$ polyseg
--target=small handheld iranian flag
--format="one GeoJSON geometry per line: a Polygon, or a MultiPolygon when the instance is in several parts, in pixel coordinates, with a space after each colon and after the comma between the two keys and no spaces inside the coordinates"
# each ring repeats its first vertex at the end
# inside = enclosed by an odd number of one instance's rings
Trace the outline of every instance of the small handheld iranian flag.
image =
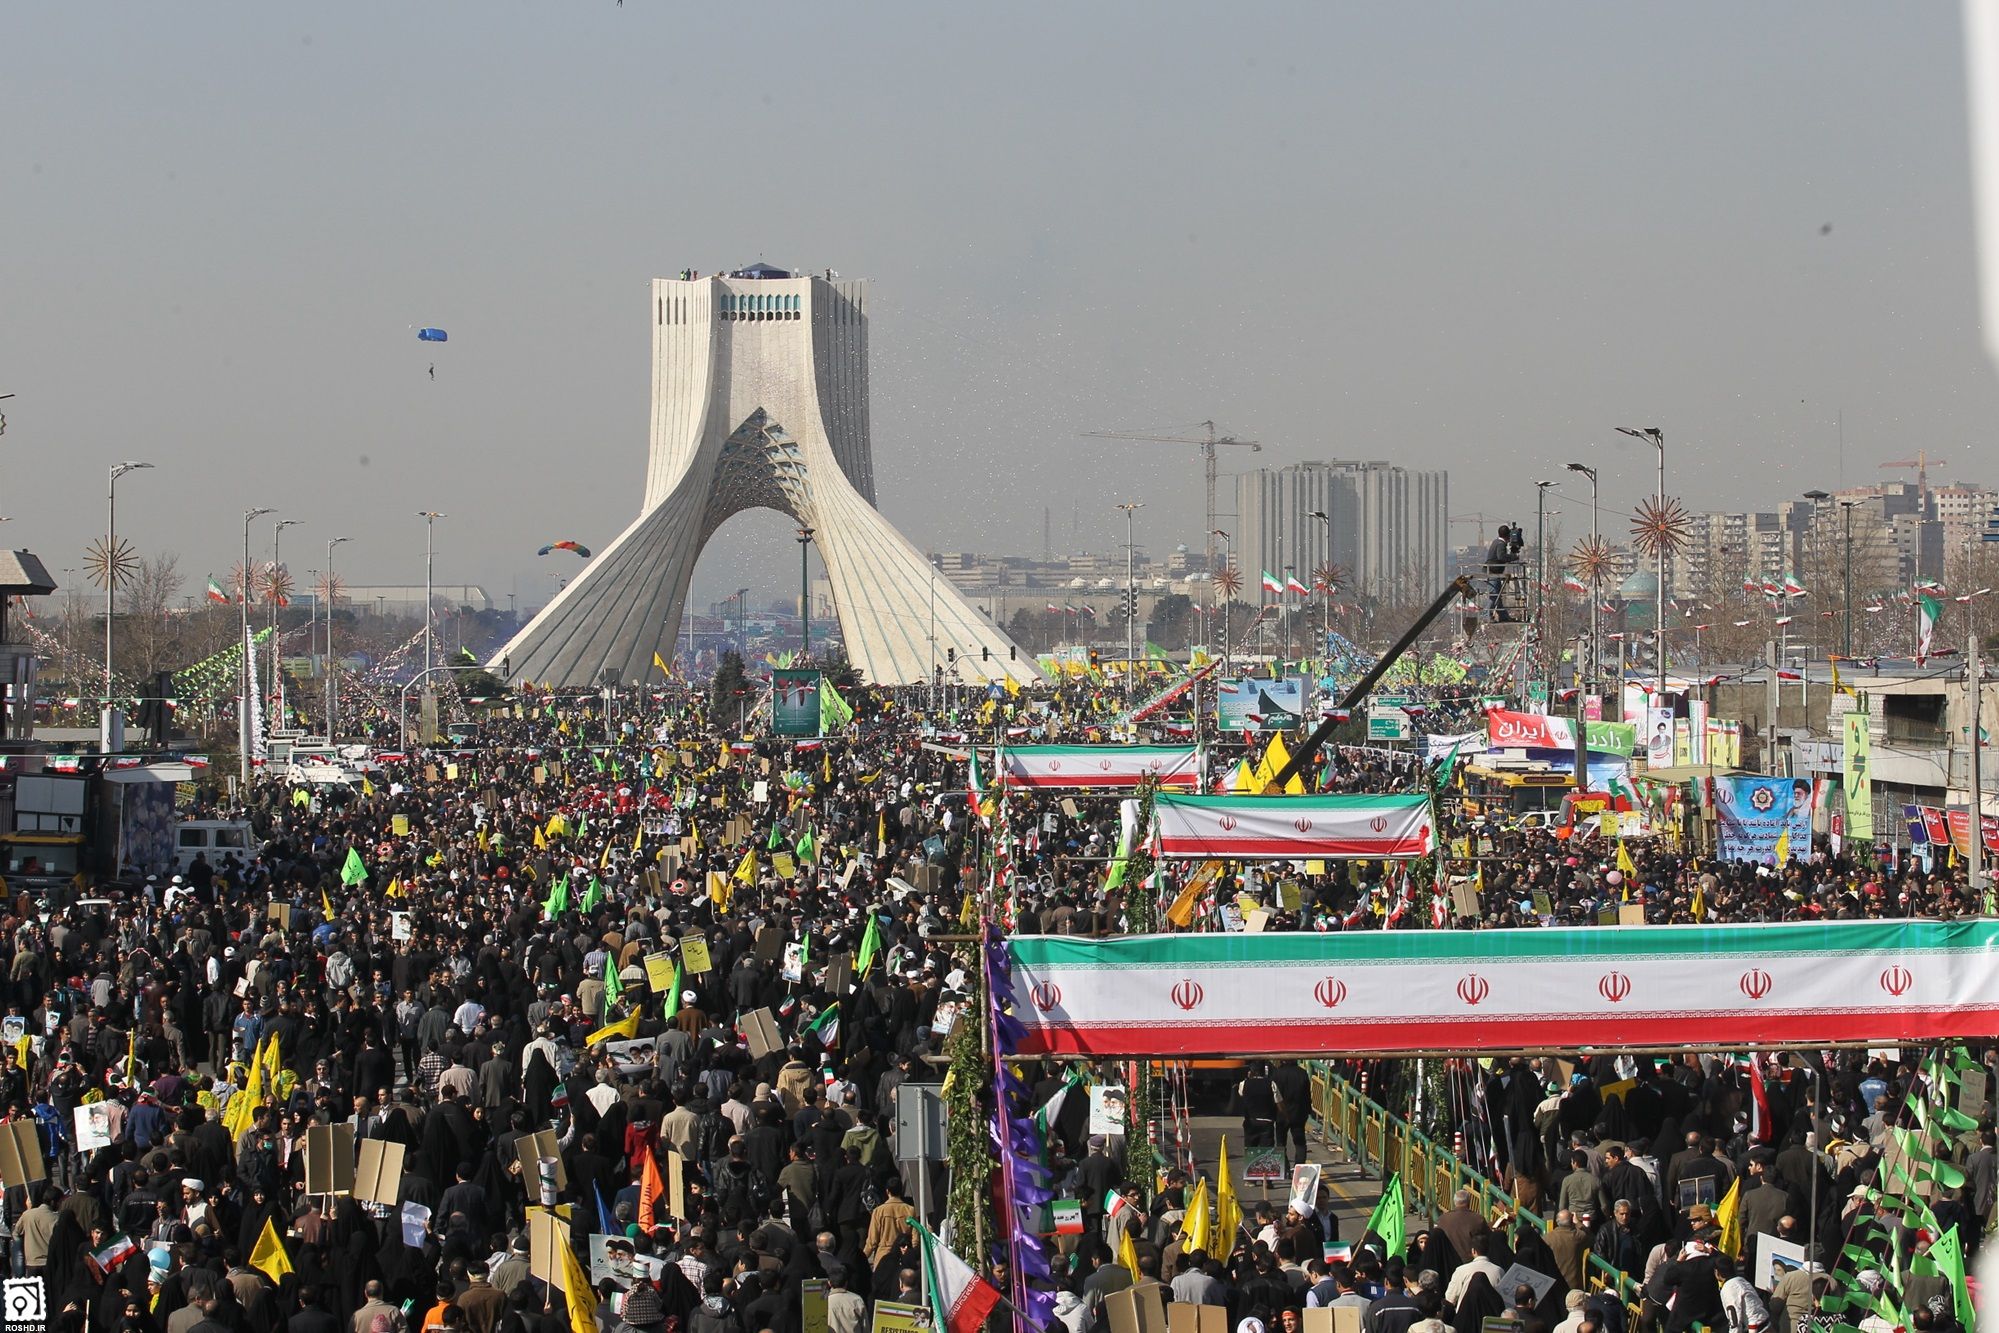
{"type": "Polygon", "coordinates": [[[212,602],[225,604],[229,602],[230,598],[221,586],[210,576],[207,581],[206,590],[207,599],[212,602]]]}
{"type": "Polygon", "coordinates": [[[975,1333],[1000,1301],[1000,1292],[978,1276],[972,1268],[946,1247],[926,1228],[912,1219],[910,1225],[919,1238],[936,1329],[949,1333],[975,1333]]]}

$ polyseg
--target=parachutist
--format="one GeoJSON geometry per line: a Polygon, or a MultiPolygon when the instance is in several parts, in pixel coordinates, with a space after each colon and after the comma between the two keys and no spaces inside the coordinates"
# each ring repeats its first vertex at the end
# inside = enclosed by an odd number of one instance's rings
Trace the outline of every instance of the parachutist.
{"type": "Polygon", "coordinates": [[[428,370],[429,378],[434,382],[435,376],[435,368],[434,363],[429,366],[428,370]]]}

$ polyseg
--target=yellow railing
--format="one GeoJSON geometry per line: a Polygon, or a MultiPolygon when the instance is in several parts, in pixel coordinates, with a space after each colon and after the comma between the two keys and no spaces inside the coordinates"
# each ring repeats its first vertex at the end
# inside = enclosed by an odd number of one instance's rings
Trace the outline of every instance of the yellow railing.
{"type": "MultiPolygon", "coordinates": [[[[1408,1211],[1434,1217],[1450,1208],[1458,1190],[1469,1190],[1476,1198],[1480,1214],[1489,1218],[1497,1207],[1546,1233],[1549,1220],[1525,1208],[1496,1182],[1461,1162],[1448,1147],[1434,1142],[1407,1121],[1390,1113],[1329,1067],[1315,1062],[1311,1067],[1313,1108],[1322,1140],[1346,1153],[1356,1164],[1385,1178],[1400,1172],[1408,1211]]],[[[1586,1272],[1591,1290],[1614,1290],[1636,1320],[1641,1292],[1639,1284],[1593,1253],[1585,1251],[1586,1272]]]]}

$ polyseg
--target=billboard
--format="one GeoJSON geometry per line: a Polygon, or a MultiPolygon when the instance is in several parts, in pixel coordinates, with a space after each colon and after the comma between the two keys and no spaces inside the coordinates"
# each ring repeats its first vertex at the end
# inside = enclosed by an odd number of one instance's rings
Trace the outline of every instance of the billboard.
{"type": "Polygon", "coordinates": [[[1217,690],[1217,725],[1223,731],[1278,731],[1295,730],[1302,724],[1305,708],[1305,678],[1287,677],[1274,680],[1249,678],[1220,681],[1217,690]]]}
{"type": "Polygon", "coordinates": [[[1716,777],[1713,781],[1719,833],[1720,856],[1725,860],[1775,864],[1778,840],[1788,833],[1786,849],[1791,858],[1804,858],[1811,850],[1812,783],[1810,779],[1737,775],[1716,777]]]}
{"type": "Polygon", "coordinates": [[[780,669],[773,672],[773,734],[794,737],[816,737],[820,735],[820,672],[814,670],[780,669]]]}

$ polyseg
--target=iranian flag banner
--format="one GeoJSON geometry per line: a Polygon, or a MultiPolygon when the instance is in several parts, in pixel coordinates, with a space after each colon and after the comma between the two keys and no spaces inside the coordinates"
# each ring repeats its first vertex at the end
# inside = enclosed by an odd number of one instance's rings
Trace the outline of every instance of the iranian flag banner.
{"type": "Polygon", "coordinates": [[[1000,1293],[925,1227],[912,1220],[910,1224],[918,1236],[927,1281],[924,1285],[928,1292],[936,1328],[944,1333],[976,1333],[1000,1300],[1000,1293]]]}
{"type": "Polygon", "coordinates": [[[1189,791],[1199,790],[1200,754],[1197,747],[1138,746],[1033,746],[1005,748],[1001,754],[1004,764],[1002,780],[1006,786],[1050,789],[1067,788],[1106,790],[1134,789],[1147,776],[1156,778],[1161,787],[1189,791]]]}
{"type": "Polygon", "coordinates": [[[1331,1049],[1376,1054],[1537,1049],[1767,1048],[1779,1044],[1916,1044],[1999,1032],[1999,920],[1368,932],[1152,935],[1091,942],[1064,936],[1010,939],[1023,1026],[1022,1055],[1250,1056],[1331,1049]]]}
{"type": "Polygon", "coordinates": [[[1173,859],[1409,859],[1430,854],[1432,833],[1429,801],[1424,795],[1216,796],[1160,795],[1154,802],[1156,855],[1173,859]]]}
{"type": "Polygon", "coordinates": [[[207,599],[211,602],[227,604],[231,599],[212,576],[207,579],[206,592],[207,599]]]}

